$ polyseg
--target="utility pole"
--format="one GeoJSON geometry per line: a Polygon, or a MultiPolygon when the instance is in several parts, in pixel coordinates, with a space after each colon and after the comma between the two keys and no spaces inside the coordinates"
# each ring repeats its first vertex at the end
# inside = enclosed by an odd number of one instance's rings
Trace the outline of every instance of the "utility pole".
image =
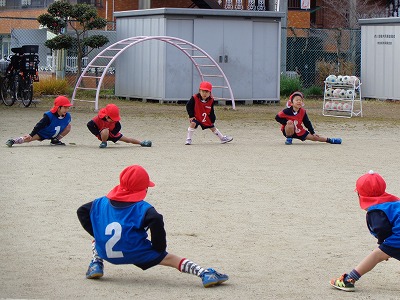
{"type": "Polygon", "coordinates": [[[282,19],[281,26],[281,73],[286,74],[286,69],[287,63],[286,65],[287,55],[287,28],[288,8],[288,1],[286,0],[276,0],[277,2],[277,10],[285,13],[285,17],[282,19]]]}

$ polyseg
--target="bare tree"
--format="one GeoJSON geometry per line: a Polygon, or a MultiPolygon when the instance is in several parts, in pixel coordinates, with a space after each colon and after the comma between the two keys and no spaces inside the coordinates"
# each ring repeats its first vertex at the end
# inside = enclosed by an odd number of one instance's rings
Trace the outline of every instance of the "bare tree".
{"type": "Polygon", "coordinates": [[[339,0],[324,0],[322,6],[326,18],[329,22],[331,28],[341,28],[356,29],[360,28],[358,21],[360,19],[367,18],[386,17],[386,1],[364,0],[351,0],[347,1],[339,0]]]}

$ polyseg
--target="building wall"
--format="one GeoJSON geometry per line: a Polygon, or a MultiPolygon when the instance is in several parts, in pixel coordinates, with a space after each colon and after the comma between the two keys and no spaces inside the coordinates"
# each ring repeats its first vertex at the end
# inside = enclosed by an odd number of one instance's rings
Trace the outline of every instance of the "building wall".
{"type": "Polygon", "coordinates": [[[40,15],[47,12],[47,8],[42,9],[26,10],[27,9],[15,10],[11,10],[1,11],[0,14],[1,19],[0,20],[0,34],[10,34],[11,30],[16,28],[27,29],[38,29],[40,25],[36,19],[40,15]],[[23,19],[17,19],[21,17],[23,19]]]}
{"type": "Polygon", "coordinates": [[[303,28],[310,28],[310,13],[307,11],[293,10],[288,12],[288,20],[287,25],[288,27],[303,28]]]}

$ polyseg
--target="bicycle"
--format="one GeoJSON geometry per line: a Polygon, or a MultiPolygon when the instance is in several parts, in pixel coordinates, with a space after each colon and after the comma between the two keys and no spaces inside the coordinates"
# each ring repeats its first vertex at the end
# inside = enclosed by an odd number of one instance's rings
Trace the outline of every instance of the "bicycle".
{"type": "Polygon", "coordinates": [[[26,74],[25,76],[22,72],[11,76],[4,77],[1,88],[1,94],[3,102],[6,106],[11,106],[17,101],[21,101],[25,107],[29,107],[32,102],[33,98],[33,80],[31,74],[26,74]]]}
{"type": "MultiPolygon", "coordinates": [[[[0,91],[3,102],[6,106],[12,106],[17,101],[21,101],[25,107],[29,107],[33,99],[33,81],[39,81],[38,74],[38,55],[31,53],[37,52],[38,46],[27,45],[20,48],[14,48],[11,50],[19,56],[19,70],[12,66],[2,81],[0,91]],[[29,53],[26,55],[23,53],[29,53]]],[[[9,58],[12,62],[12,57],[9,58]]]]}

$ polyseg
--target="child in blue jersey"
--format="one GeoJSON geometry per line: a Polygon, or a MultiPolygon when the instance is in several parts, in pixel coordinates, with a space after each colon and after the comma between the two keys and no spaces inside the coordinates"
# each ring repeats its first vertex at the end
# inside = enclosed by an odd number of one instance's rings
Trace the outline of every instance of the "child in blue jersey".
{"type": "Polygon", "coordinates": [[[26,143],[34,141],[42,141],[48,139],[50,140],[50,145],[61,146],[65,146],[65,143],[61,142],[61,139],[69,133],[71,129],[71,116],[69,112],[68,113],[69,109],[72,105],[67,97],[63,96],[58,96],[54,101],[54,105],[49,111],[45,112],[41,120],[36,124],[31,133],[23,136],[12,139],[7,140],[6,145],[11,148],[15,144],[19,144],[26,143]]]}
{"type": "Polygon", "coordinates": [[[221,143],[225,144],[232,141],[234,137],[227,136],[222,134],[215,126],[216,117],[214,109],[214,99],[211,94],[212,88],[212,83],[203,80],[200,84],[198,93],[193,95],[186,105],[186,109],[189,116],[189,124],[185,145],[192,145],[192,138],[195,130],[199,125],[203,130],[208,129],[220,139],[221,143]]]}
{"type": "Polygon", "coordinates": [[[289,100],[287,104],[287,108],[284,109],[276,115],[275,120],[281,124],[281,130],[286,139],[285,145],[291,145],[293,138],[303,141],[307,140],[330,143],[331,144],[341,144],[342,140],[339,138],[328,138],[317,135],[315,132],[311,122],[309,119],[305,109],[303,108],[304,104],[304,97],[302,93],[297,91],[290,95],[289,100]],[[308,130],[304,129],[302,123],[308,130]]]}
{"type": "Polygon", "coordinates": [[[190,260],[177,256],[166,251],[167,244],[163,218],[152,205],[142,199],[146,197],[148,187],[154,187],[154,183],[150,179],[148,174],[144,168],[138,165],[133,165],[124,169],[120,175],[120,184],[116,186],[105,196],[83,205],[76,211],[82,226],[94,239],[92,246],[93,256],[86,274],[88,280],[103,277],[103,259],[113,264],[133,264],[144,270],[159,265],[173,267],[182,272],[192,274],[201,278],[204,287],[208,287],[218,285],[228,280],[229,276],[217,272],[211,268],[205,269],[190,260]],[[151,231],[151,240],[148,239],[147,230],[151,231]]]}
{"type": "Polygon", "coordinates": [[[400,197],[386,193],[386,184],[383,178],[378,173],[370,172],[360,177],[356,183],[356,190],[358,193],[360,207],[367,211],[366,218],[368,228],[371,234],[377,238],[379,246],[364,258],[351,272],[343,274],[339,278],[330,280],[331,286],[344,291],[354,291],[355,282],[360,279],[363,275],[370,271],[379,263],[387,260],[392,257],[400,261],[400,197]]]}

